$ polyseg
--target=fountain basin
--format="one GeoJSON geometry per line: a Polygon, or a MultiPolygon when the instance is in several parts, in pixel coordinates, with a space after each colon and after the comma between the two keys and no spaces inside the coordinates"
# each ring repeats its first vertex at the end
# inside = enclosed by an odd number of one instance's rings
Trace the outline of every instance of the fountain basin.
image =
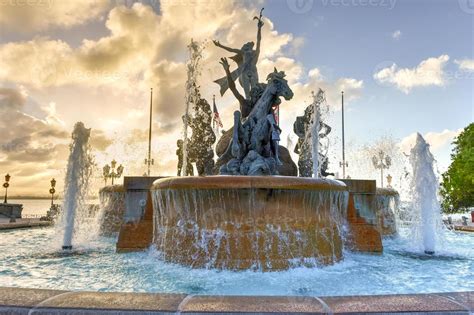
{"type": "Polygon", "coordinates": [[[212,268],[236,270],[250,269],[266,271],[271,270],[281,270],[297,266],[312,266],[332,264],[342,259],[342,227],[347,206],[348,190],[344,183],[332,180],[278,176],[212,176],[208,177],[175,177],[160,179],[154,182],[152,189],[154,216],[154,235],[153,242],[164,260],[198,268],[212,268]]]}

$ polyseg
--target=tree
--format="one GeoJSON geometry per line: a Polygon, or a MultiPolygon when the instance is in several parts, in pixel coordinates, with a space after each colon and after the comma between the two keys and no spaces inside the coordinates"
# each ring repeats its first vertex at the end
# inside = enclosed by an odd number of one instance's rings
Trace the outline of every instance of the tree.
{"type": "Polygon", "coordinates": [[[474,123],[470,123],[460,134],[453,143],[455,146],[451,155],[452,162],[447,171],[442,176],[442,180],[440,192],[443,198],[442,206],[445,213],[465,212],[470,207],[474,207],[474,123]]]}

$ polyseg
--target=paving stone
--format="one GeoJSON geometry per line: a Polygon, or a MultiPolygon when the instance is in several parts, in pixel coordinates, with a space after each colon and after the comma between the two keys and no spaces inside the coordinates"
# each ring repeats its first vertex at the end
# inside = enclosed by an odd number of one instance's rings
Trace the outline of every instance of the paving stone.
{"type": "Polygon", "coordinates": [[[400,313],[419,312],[423,313],[430,312],[462,312],[467,313],[466,309],[458,304],[438,295],[432,294],[416,294],[412,295],[391,295],[369,296],[328,297],[321,298],[329,307],[334,314],[347,313],[345,314],[356,313],[400,313]]]}
{"type": "Polygon", "coordinates": [[[174,312],[178,310],[178,307],[186,295],[176,294],[160,294],[142,293],[96,292],[71,292],[68,294],[59,295],[40,304],[37,308],[57,308],[80,309],[84,310],[88,309],[126,311],[153,311],[174,312]]]}
{"type": "Polygon", "coordinates": [[[273,297],[257,296],[253,297],[243,296],[195,296],[185,300],[180,307],[180,312],[185,313],[189,312],[196,313],[284,313],[302,313],[323,314],[328,311],[315,297],[273,297]]]}

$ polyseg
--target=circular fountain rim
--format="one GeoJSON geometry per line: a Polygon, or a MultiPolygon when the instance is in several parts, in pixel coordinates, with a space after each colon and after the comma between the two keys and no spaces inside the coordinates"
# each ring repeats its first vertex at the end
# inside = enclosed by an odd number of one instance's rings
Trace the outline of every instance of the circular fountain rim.
{"type": "Polygon", "coordinates": [[[173,189],[258,189],[262,188],[299,190],[313,190],[336,191],[348,191],[346,184],[338,180],[309,178],[289,176],[249,176],[218,175],[214,176],[203,176],[169,177],[156,180],[152,186],[152,190],[173,189]]]}

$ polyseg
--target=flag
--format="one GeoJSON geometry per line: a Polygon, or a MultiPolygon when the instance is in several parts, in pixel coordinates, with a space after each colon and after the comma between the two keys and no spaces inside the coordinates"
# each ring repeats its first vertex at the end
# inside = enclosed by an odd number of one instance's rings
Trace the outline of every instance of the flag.
{"type": "Polygon", "coordinates": [[[223,126],[222,122],[219,115],[215,101],[215,95],[213,98],[213,124],[218,126],[222,128],[223,126]]]}
{"type": "Polygon", "coordinates": [[[279,124],[280,116],[279,109],[279,105],[274,105],[273,107],[272,105],[272,110],[275,120],[278,126],[279,124]]]}

